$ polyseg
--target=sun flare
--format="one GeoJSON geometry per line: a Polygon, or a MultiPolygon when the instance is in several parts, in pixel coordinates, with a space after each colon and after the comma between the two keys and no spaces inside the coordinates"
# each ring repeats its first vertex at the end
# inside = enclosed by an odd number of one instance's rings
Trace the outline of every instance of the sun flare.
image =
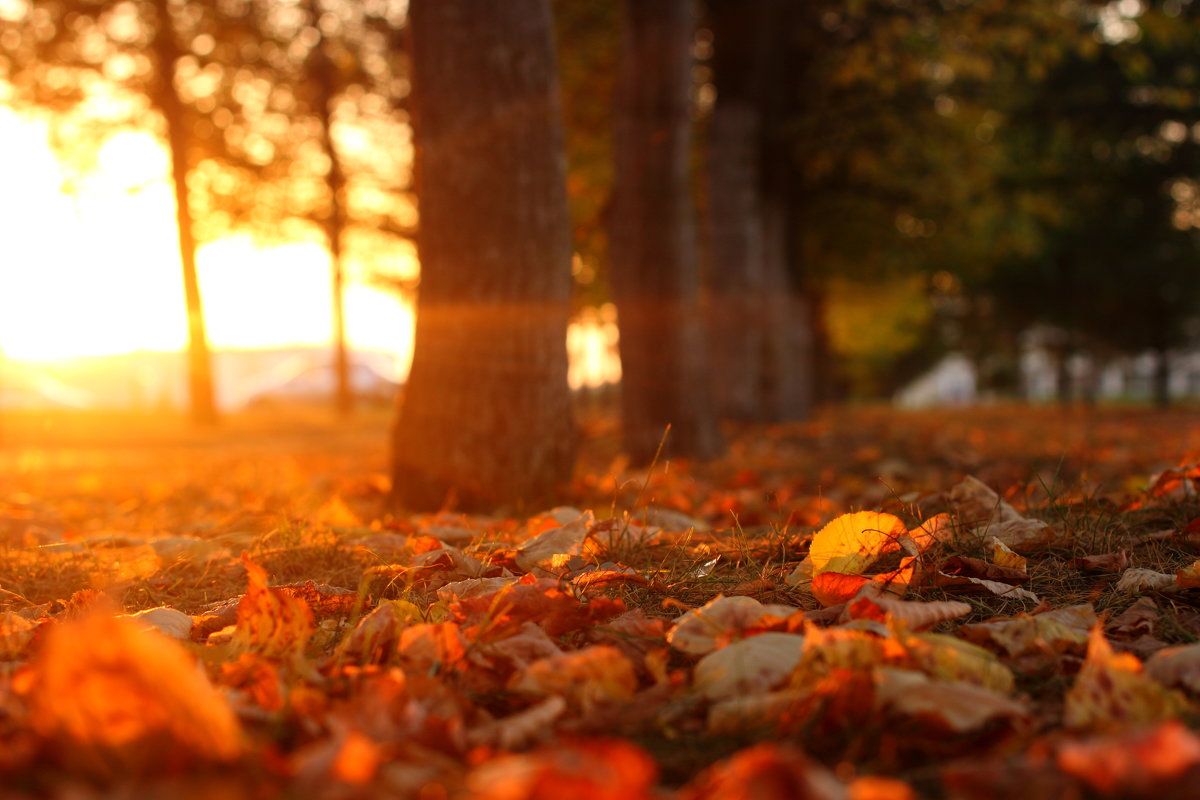
{"type": "MultiPolygon", "coordinates": [[[[150,134],[134,132],[115,135],[98,151],[95,170],[67,187],[64,169],[47,143],[46,126],[0,110],[0,171],[9,190],[0,192],[0,218],[6,219],[6,236],[0,249],[0,352],[11,359],[34,360],[182,349],[186,343],[183,289],[165,152],[150,134]]],[[[333,309],[327,251],[314,243],[260,247],[248,236],[231,236],[200,247],[197,257],[208,337],[213,348],[257,348],[322,345],[331,339],[333,309]]],[[[370,285],[350,282],[345,293],[347,336],[351,347],[394,353],[403,364],[411,352],[412,309],[403,299],[370,285]]]]}

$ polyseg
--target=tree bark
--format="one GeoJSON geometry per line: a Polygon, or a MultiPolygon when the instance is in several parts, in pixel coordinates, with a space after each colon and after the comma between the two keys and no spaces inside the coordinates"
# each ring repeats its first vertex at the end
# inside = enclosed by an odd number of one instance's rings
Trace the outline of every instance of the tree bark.
{"type": "MultiPolygon", "coordinates": [[[[330,204],[323,226],[330,255],[333,320],[333,344],[335,389],[333,406],[340,417],[348,417],[353,411],[354,397],[350,379],[350,369],[344,317],[344,271],[342,251],[342,238],[346,223],[345,204],[345,176],[332,134],[332,123],[338,89],[336,67],[328,52],[328,43],[323,34],[313,54],[312,69],[317,91],[315,109],[321,123],[321,140],[330,164],[326,182],[328,187],[330,204]]],[[[320,30],[321,6],[319,0],[310,0],[310,11],[314,25],[320,30]]]]}
{"type": "Polygon", "coordinates": [[[190,409],[193,422],[205,426],[215,424],[217,418],[214,394],[210,351],[207,340],[196,266],[196,245],[188,196],[188,122],[186,109],[174,83],[176,65],[181,55],[167,0],[154,0],[158,24],[152,43],[159,69],[157,89],[152,99],[163,117],[170,156],[175,200],[178,242],[183,273],[188,327],[188,366],[190,409]]]}
{"type": "Polygon", "coordinates": [[[1167,409],[1171,406],[1170,389],[1170,359],[1168,350],[1165,346],[1155,347],[1155,369],[1153,379],[1153,399],[1155,407],[1159,409],[1167,409]]]}
{"type": "Polygon", "coordinates": [[[772,422],[806,418],[811,414],[814,364],[814,311],[793,280],[797,251],[790,232],[791,200],[790,155],[778,131],[788,97],[781,90],[788,15],[785,0],[709,0],[710,22],[714,35],[714,82],[718,92],[709,129],[709,201],[713,266],[710,282],[714,298],[709,329],[712,337],[714,386],[720,413],[736,418],[772,422]]]}
{"type": "Polygon", "coordinates": [[[543,0],[508,0],[490,5],[466,0],[413,0],[410,11],[416,182],[420,217],[418,251],[422,267],[413,365],[394,431],[393,494],[399,505],[418,510],[456,506],[464,509],[533,508],[555,501],[559,489],[570,481],[576,447],[567,376],[566,334],[571,293],[570,226],[566,194],[562,123],[548,3],[543,0]]]}
{"type": "Polygon", "coordinates": [[[694,23],[692,0],[625,0],[624,33],[617,88],[614,193],[610,239],[613,291],[618,311],[624,445],[633,463],[646,464],[654,459],[669,427],[666,452],[679,457],[711,458],[722,450],[708,379],[706,343],[701,314],[696,240],[689,169],[691,58],[694,23]]]}

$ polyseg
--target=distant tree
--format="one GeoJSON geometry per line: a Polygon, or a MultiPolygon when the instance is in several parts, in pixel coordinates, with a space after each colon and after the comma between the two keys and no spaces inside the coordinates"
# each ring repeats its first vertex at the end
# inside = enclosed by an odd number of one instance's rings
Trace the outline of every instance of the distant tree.
{"type": "Polygon", "coordinates": [[[190,404],[192,418],[199,424],[212,424],[216,419],[211,366],[195,263],[195,223],[187,179],[191,164],[195,120],[181,92],[180,71],[192,42],[206,34],[211,36],[215,7],[199,2],[170,3],[166,0],[132,0],[120,4],[98,0],[47,0],[0,17],[0,35],[7,44],[0,65],[0,77],[11,86],[11,100],[16,107],[50,110],[60,119],[72,118],[76,125],[69,146],[85,152],[87,145],[102,142],[107,132],[130,127],[156,130],[161,136],[170,157],[187,313],[190,404]]]}
{"type": "Polygon", "coordinates": [[[572,475],[575,447],[565,343],[570,306],[570,223],[566,200],[563,134],[548,0],[510,0],[484,7],[469,0],[413,0],[410,10],[412,97],[420,226],[417,240],[422,272],[418,301],[414,363],[395,425],[393,485],[396,502],[410,509],[435,509],[449,505],[473,509],[549,502],[572,475]]]}
{"type": "Polygon", "coordinates": [[[783,0],[709,0],[708,21],[713,34],[713,67],[716,99],[707,128],[708,200],[711,252],[709,328],[716,394],[721,414],[749,420],[776,421],[805,418],[811,414],[815,381],[812,346],[814,310],[794,282],[794,160],[785,124],[790,95],[799,89],[788,80],[788,50],[798,19],[795,6],[783,0]]]}
{"type": "Polygon", "coordinates": [[[669,425],[668,452],[681,457],[709,458],[719,453],[722,445],[709,385],[705,333],[700,311],[700,282],[690,169],[692,56],[695,22],[692,0],[663,0],[651,3],[628,0],[624,4],[625,23],[616,97],[615,170],[610,245],[613,294],[618,310],[622,372],[621,402],[625,449],[635,463],[648,464],[654,457],[669,425]]]}

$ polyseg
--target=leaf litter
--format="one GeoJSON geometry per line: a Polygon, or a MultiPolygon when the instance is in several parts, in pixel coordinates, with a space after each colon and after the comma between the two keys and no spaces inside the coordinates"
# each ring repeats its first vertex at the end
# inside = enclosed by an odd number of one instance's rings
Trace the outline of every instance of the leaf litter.
{"type": "Polygon", "coordinates": [[[1200,562],[1196,559],[1200,443],[1169,439],[1158,418],[1094,412],[1085,431],[1048,413],[996,410],[960,416],[883,415],[868,410],[837,413],[805,425],[745,431],[728,460],[707,466],[678,463],[638,474],[585,465],[576,479],[574,504],[529,515],[391,515],[381,465],[363,457],[383,438],[382,425],[333,436],[334,447],[267,441],[254,453],[229,444],[200,458],[195,441],[147,454],[143,470],[108,470],[70,461],[27,469],[33,446],[0,463],[0,779],[12,797],[298,793],[314,797],[592,797],[653,798],[1001,796],[1008,785],[1028,796],[1165,794],[1200,777],[1200,740],[1192,730],[1200,700],[1200,562]],[[246,466],[273,457],[270,475],[246,466]],[[905,476],[884,487],[875,473],[905,476]]]}

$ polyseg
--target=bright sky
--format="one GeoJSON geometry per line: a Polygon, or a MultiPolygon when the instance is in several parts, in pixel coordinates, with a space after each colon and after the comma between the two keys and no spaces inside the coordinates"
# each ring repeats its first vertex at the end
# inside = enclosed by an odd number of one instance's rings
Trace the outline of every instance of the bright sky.
{"type": "MultiPolygon", "coordinates": [[[[187,342],[183,292],[166,155],[149,134],[127,133],[113,137],[100,153],[99,168],[73,196],[62,192],[63,173],[47,142],[45,128],[0,108],[0,351],[10,358],[30,360],[182,348],[187,342]]],[[[258,348],[299,344],[318,345],[331,341],[332,317],[328,255],[317,245],[301,244],[259,249],[246,237],[233,237],[207,245],[197,255],[209,341],[215,348],[258,348]]],[[[349,283],[345,295],[347,334],[353,348],[382,350],[406,357],[411,348],[412,310],[397,297],[369,286],[349,283]]]]}

